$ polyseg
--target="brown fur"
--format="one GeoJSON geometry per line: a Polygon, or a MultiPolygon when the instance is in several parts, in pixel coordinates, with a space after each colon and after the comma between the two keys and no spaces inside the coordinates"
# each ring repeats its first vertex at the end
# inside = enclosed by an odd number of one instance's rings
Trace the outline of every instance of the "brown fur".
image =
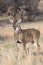
{"type": "Polygon", "coordinates": [[[32,28],[30,29],[22,30],[19,24],[18,25],[18,30],[14,30],[14,36],[15,34],[14,38],[21,43],[23,43],[23,47],[26,52],[26,44],[27,42],[36,43],[38,48],[39,48],[40,45],[38,43],[40,35],[40,31],[32,28]]]}
{"type": "MultiPolygon", "coordinates": [[[[32,28],[30,29],[22,30],[19,24],[17,24],[18,26],[17,25],[18,29],[19,30],[15,30],[14,28],[14,38],[17,42],[22,43],[23,43],[23,47],[25,51],[26,49],[26,44],[27,42],[36,43],[38,48],[40,47],[40,46],[38,42],[40,37],[40,31],[32,28]]],[[[15,10],[12,8],[10,9],[13,9],[9,11],[10,13],[9,12],[10,18],[13,20],[13,24],[15,27],[16,23],[20,23],[22,21],[18,22],[20,21],[17,22],[16,17],[12,15],[14,14],[15,16],[14,12],[13,13],[11,12],[10,11],[14,10],[13,11],[15,10]]],[[[21,20],[23,16],[21,14],[20,18],[21,20]]]]}

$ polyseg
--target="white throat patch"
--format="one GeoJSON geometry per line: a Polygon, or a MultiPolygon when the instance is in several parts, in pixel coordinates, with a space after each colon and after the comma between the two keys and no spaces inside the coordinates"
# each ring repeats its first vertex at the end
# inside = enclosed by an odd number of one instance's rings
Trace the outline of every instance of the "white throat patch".
{"type": "Polygon", "coordinates": [[[17,31],[20,29],[16,28],[16,32],[17,31]]]}

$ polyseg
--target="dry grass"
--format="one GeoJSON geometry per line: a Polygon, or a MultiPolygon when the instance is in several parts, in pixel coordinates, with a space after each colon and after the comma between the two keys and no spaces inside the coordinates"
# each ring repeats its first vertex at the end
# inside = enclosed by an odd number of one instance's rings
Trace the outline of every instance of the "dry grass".
{"type": "Polygon", "coordinates": [[[0,20],[5,20],[10,18],[7,16],[8,17],[4,16],[0,16],[0,20]]]}
{"type": "Polygon", "coordinates": [[[39,29],[41,33],[41,36],[39,41],[41,48],[40,53],[39,54],[35,54],[34,51],[36,50],[34,50],[32,45],[28,44],[27,45],[27,49],[29,45],[29,54],[27,50],[27,56],[23,50],[23,46],[21,45],[19,45],[19,50],[17,50],[16,43],[14,40],[13,31],[12,25],[11,24],[7,24],[3,27],[0,27],[0,65],[43,65],[43,35],[42,37],[43,33],[43,30],[41,30],[43,28],[42,24],[43,26],[43,21],[42,23],[38,22],[40,23],[35,22],[37,23],[32,22],[34,23],[29,23],[21,24],[23,23],[20,24],[23,29],[30,28],[34,28],[39,29]],[[40,26],[41,26],[41,27],[40,28],[40,26]]]}

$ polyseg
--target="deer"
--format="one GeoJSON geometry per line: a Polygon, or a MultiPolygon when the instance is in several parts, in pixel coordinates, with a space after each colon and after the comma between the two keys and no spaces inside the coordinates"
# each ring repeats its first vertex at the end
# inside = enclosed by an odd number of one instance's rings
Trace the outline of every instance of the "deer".
{"type": "Polygon", "coordinates": [[[25,30],[21,28],[21,27],[17,22],[14,26],[13,24],[14,32],[14,39],[16,39],[16,43],[23,44],[23,47],[26,53],[26,43],[31,42],[33,45],[34,43],[34,47],[35,45],[39,50],[40,48],[40,46],[38,42],[39,42],[40,35],[40,31],[36,29],[32,28],[28,29],[25,29],[25,30]]]}
{"type": "Polygon", "coordinates": [[[26,43],[31,42],[33,45],[34,43],[34,47],[35,45],[39,51],[40,47],[39,42],[40,35],[40,31],[36,29],[32,28],[27,29],[23,30],[20,25],[19,23],[21,22],[23,17],[21,13],[21,15],[20,19],[17,21],[15,17],[15,16],[12,15],[12,13],[8,14],[10,15],[10,19],[12,20],[9,20],[13,22],[14,35],[14,39],[15,39],[17,44],[20,43],[18,44],[23,44],[23,48],[26,53],[26,43]]]}

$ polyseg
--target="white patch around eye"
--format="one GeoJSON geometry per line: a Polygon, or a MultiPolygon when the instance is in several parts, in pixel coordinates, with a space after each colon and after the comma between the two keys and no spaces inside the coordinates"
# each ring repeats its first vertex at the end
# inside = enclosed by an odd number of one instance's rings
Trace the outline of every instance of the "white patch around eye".
{"type": "Polygon", "coordinates": [[[18,28],[16,28],[16,31],[18,31],[18,28]]]}
{"type": "Polygon", "coordinates": [[[34,46],[37,47],[37,43],[35,41],[34,46]]]}
{"type": "Polygon", "coordinates": [[[18,22],[19,23],[23,20],[21,19],[19,19],[18,22]]]}
{"type": "Polygon", "coordinates": [[[13,20],[12,19],[9,20],[11,24],[12,22],[13,24],[13,20]]]}

